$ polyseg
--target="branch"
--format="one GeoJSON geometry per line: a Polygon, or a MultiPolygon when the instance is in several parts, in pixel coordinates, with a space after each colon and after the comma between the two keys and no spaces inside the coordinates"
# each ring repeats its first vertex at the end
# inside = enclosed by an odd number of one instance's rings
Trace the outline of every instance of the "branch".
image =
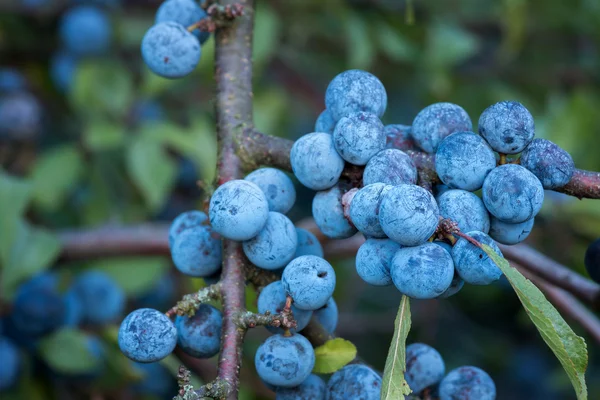
{"type": "Polygon", "coordinates": [[[202,304],[212,300],[220,300],[222,295],[221,291],[222,287],[221,282],[217,282],[216,284],[210,285],[199,290],[196,293],[184,295],[182,299],[176,305],[166,312],[167,317],[171,317],[175,315],[182,315],[193,316],[200,306],[202,304]]]}

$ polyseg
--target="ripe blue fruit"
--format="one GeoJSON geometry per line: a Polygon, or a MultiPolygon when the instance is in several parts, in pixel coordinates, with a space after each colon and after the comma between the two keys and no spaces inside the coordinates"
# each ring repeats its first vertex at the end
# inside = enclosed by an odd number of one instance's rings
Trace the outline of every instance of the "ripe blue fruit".
{"type": "Polygon", "coordinates": [[[538,178],[522,166],[513,164],[507,164],[498,167],[491,171],[486,178],[483,185],[482,196],[485,206],[492,215],[504,222],[513,223],[519,223],[524,222],[535,217],[540,210],[542,206],[544,198],[544,190],[541,183],[538,178]]]}
{"type": "Polygon", "coordinates": [[[7,337],[0,336],[0,360],[2,360],[2,368],[0,368],[0,391],[6,390],[15,384],[19,375],[21,364],[19,350],[7,337]]]}
{"type": "Polygon", "coordinates": [[[440,382],[444,376],[445,372],[445,364],[439,352],[432,347],[422,343],[414,343],[406,346],[406,369],[405,378],[412,391],[416,394],[421,392],[426,388],[433,386],[440,382]]]}
{"type": "Polygon", "coordinates": [[[108,16],[104,10],[91,6],[83,5],[74,7],[66,12],[61,19],[59,29],[61,39],[66,49],[76,55],[96,55],[107,51],[110,45],[111,35],[111,23],[108,16]]]}
{"type": "Polygon", "coordinates": [[[177,343],[177,331],[173,323],[165,314],[153,309],[143,308],[134,311],[127,316],[121,324],[118,336],[118,340],[121,351],[129,358],[134,361],[145,363],[155,362],[164,358],[172,352],[177,343]]]}
{"type": "Polygon", "coordinates": [[[334,332],[337,326],[339,316],[338,313],[338,308],[336,303],[333,297],[331,297],[324,306],[313,312],[315,318],[323,327],[327,332],[332,333],[334,332]]]}
{"type": "Polygon", "coordinates": [[[147,66],[156,74],[165,78],[180,78],[192,72],[196,67],[200,59],[201,53],[200,43],[196,37],[180,24],[173,22],[163,22],[152,27],[147,31],[142,40],[141,49],[143,59],[147,66]]]}
{"type": "Polygon", "coordinates": [[[5,67],[6,68],[0,68],[0,93],[15,92],[25,90],[27,86],[27,82],[24,76],[17,69],[5,67]]]}
{"type": "Polygon", "coordinates": [[[77,70],[78,58],[72,54],[66,51],[59,51],[53,55],[50,61],[50,75],[55,86],[60,90],[67,93],[71,87],[77,70]]]}
{"type": "Polygon", "coordinates": [[[444,184],[452,188],[474,191],[480,189],[488,173],[496,167],[496,161],[495,154],[482,137],[471,132],[457,132],[450,135],[441,141],[436,152],[435,163],[436,172],[444,184]]]}
{"type": "Polygon", "coordinates": [[[392,284],[392,279],[390,273],[390,269],[393,258],[396,252],[400,249],[400,245],[389,239],[379,239],[369,238],[360,247],[356,255],[356,270],[359,276],[366,282],[372,285],[379,286],[386,286],[392,284]]]}
{"type": "Polygon", "coordinates": [[[387,106],[387,95],[384,86],[377,77],[365,71],[359,70],[347,70],[334,77],[327,87],[325,97],[326,108],[330,110],[334,120],[338,121],[343,117],[355,112],[363,111],[375,114],[378,118],[383,115],[387,106]]]}
{"type": "Polygon", "coordinates": [[[338,181],[344,167],[344,160],[337,152],[334,145],[332,135],[320,132],[315,132],[303,136],[297,140],[292,147],[290,158],[292,169],[298,180],[305,186],[314,190],[322,190],[327,189],[335,185],[338,181]]]}
{"type": "MultiPolygon", "coordinates": [[[[132,111],[132,118],[135,124],[140,124],[152,121],[161,121],[165,119],[165,112],[162,106],[158,101],[150,99],[141,99],[134,104],[132,111]]],[[[182,170],[186,171],[192,168],[193,181],[191,186],[196,186],[195,166],[193,164],[189,159],[185,158],[180,161],[180,176],[179,181],[185,181],[180,177],[183,175],[188,176],[188,174],[182,174],[182,170]]]]}
{"type": "Polygon", "coordinates": [[[371,400],[380,400],[382,378],[372,369],[366,365],[358,364],[349,364],[334,373],[329,380],[327,384],[327,391],[326,400],[346,400],[350,399],[371,400]]]}
{"type": "Polygon", "coordinates": [[[38,134],[41,128],[42,116],[42,111],[39,103],[35,97],[28,93],[22,92],[6,95],[0,98],[0,137],[5,135],[15,139],[26,139],[31,138],[38,134]]]}
{"type": "Polygon", "coordinates": [[[332,134],[334,130],[336,123],[331,113],[328,109],[324,109],[318,117],[315,124],[315,132],[322,132],[332,134]]]}
{"type": "Polygon", "coordinates": [[[450,285],[446,291],[437,297],[441,299],[445,299],[456,294],[457,293],[463,288],[464,284],[464,280],[463,280],[455,269],[452,281],[450,285]]]}
{"type": "MultiPolygon", "coordinates": [[[[456,270],[465,282],[476,285],[487,285],[500,278],[502,272],[488,255],[482,250],[472,244],[464,238],[460,238],[453,247],[452,252],[452,257],[456,270]]],[[[502,253],[494,241],[487,234],[477,231],[471,231],[466,234],[481,243],[490,246],[498,255],[502,257],[502,253]]]]}
{"type": "Polygon", "coordinates": [[[600,238],[590,244],[586,251],[584,261],[585,266],[588,273],[593,280],[600,283],[600,238]]]}
{"type": "Polygon", "coordinates": [[[313,199],[312,206],[312,212],[315,222],[323,234],[330,238],[338,239],[347,238],[355,234],[357,230],[348,220],[344,213],[344,208],[342,202],[342,198],[349,186],[341,183],[327,190],[318,192],[313,199]]]}
{"type": "Polygon", "coordinates": [[[443,139],[455,132],[468,131],[472,131],[472,124],[469,116],[463,108],[453,103],[435,103],[426,107],[418,113],[413,122],[411,134],[414,141],[423,151],[430,153],[434,153],[443,139]]]}
{"type": "Polygon", "coordinates": [[[315,357],[313,349],[309,341],[304,337],[297,333],[288,337],[281,335],[274,335],[268,338],[258,349],[255,356],[255,364],[256,370],[260,378],[266,382],[274,386],[287,388],[298,386],[308,378],[314,366],[315,361],[315,357]]]}
{"type": "Polygon", "coordinates": [[[165,399],[171,397],[177,390],[177,383],[175,378],[171,374],[167,368],[160,363],[156,362],[157,363],[135,363],[135,368],[143,373],[143,378],[132,386],[133,391],[138,394],[155,396],[158,398],[165,399]]]}
{"type": "Polygon", "coordinates": [[[136,305],[143,308],[152,308],[161,310],[170,308],[173,304],[174,299],[175,299],[177,283],[172,274],[166,273],[160,277],[152,287],[136,299],[136,305]]]}
{"type": "Polygon", "coordinates": [[[382,183],[373,183],[365,186],[357,192],[353,197],[350,206],[350,218],[355,227],[366,236],[378,238],[384,238],[386,236],[379,222],[379,210],[381,201],[386,192],[393,187],[382,183]]]}
{"type": "Polygon", "coordinates": [[[391,263],[391,276],[394,284],[400,292],[412,298],[419,299],[429,299],[437,297],[444,293],[449,287],[452,281],[454,274],[454,266],[452,258],[448,252],[441,247],[435,244],[427,242],[416,247],[403,247],[396,252],[391,263]]]}
{"type": "Polygon", "coordinates": [[[205,213],[197,210],[193,210],[182,213],[175,218],[172,223],[169,229],[169,244],[172,249],[173,245],[177,236],[182,232],[190,228],[203,225],[203,224],[208,223],[208,218],[205,213]]]}
{"type": "Polygon", "coordinates": [[[262,190],[266,197],[269,204],[269,210],[278,212],[284,214],[288,212],[294,205],[296,198],[296,192],[292,181],[285,173],[280,170],[273,168],[260,168],[247,175],[244,179],[254,183],[262,190]]]}
{"type": "Polygon", "coordinates": [[[55,274],[47,273],[43,273],[22,284],[18,289],[13,304],[10,318],[16,334],[33,339],[53,331],[64,323],[66,309],[63,298],[58,291],[58,278],[55,274]]]}
{"type": "Polygon", "coordinates": [[[81,323],[84,318],[84,307],[77,293],[72,287],[64,294],[63,299],[65,306],[64,325],[68,327],[77,327],[81,323]]]}
{"type": "MultiPolygon", "coordinates": [[[[272,314],[279,314],[284,309],[287,295],[281,281],[275,281],[266,286],[259,295],[257,305],[259,313],[264,313],[268,311],[272,314]]],[[[297,323],[296,329],[291,329],[292,334],[303,329],[304,329],[309,322],[313,312],[299,309],[295,306],[293,304],[291,308],[294,318],[297,323]]],[[[285,329],[271,326],[266,326],[267,329],[273,333],[283,333],[285,329]]]]}
{"type": "Polygon", "coordinates": [[[297,236],[297,248],[295,253],[294,258],[304,255],[312,255],[320,257],[324,257],[323,249],[319,241],[315,235],[305,229],[301,228],[296,228],[297,236]]]}
{"type": "Polygon", "coordinates": [[[326,392],[326,384],[321,378],[314,374],[310,374],[307,379],[298,386],[293,388],[279,388],[275,390],[276,394],[275,400],[324,400],[326,392]]]}
{"type": "Polygon", "coordinates": [[[356,165],[366,165],[369,160],[386,146],[386,137],[384,131],[384,126],[376,115],[368,112],[357,112],[341,118],[336,125],[333,134],[333,139],[336,150],[344,160],[356,165]]]}
{"type": "Polygon", "coordinates": [[[181,272],[189,276],[198,277],[206,277],[211,275],[220,269],[222,261],[222,249],[220,237],[207,225],[199,225],[185,230],[177,235],[172,247],[171,252],[174,265],[181,272]]]}
{"type": "Polygon", "coordinates": [[[534,139],[523,151],[520,157],[520,164],[534,174],[541,182],[545,189],[555,189],[566,185],[571,179],[575,170],[574,162],[570,154],[551,141],[544,139],[534,139]]]}
{"type": "Polygon", "coordinates": [[[294,258],[297,246],[297,234],[293,223],[283,214],[276,212],[269,212],[267,222],[262,230],[254,238],[243,242],[243,251],[251,262],[258,267],[270,270],[275,270],[283,267],[294,258]]]}
{"type": "Polygon", "coordinates": [[[512,224],[504,222],[492,216],[490,227],[489,236],[497,242],[508,245],[513,245],[522,242],[529,236],[534,224],[534,218],[521,223],[512,224]]]}
{"type": "Polygon", "coordinates": [[[463,232],[467,232],[477,230],[488,234],[490,227],[490,219],[487,211],[481,199],[474,194],[464,190],[449,190],[437,198],[437,202],[441,216],[451,219],[458,224],[459,229],[463,232]]]}
{"type": "Polygon", "coordinates": [[[494,382],[486,372],[474,366],[463,366],[450,371],[440,384],[439,389],[440,400],[495,400],[496,396],[496,390],[494,382]]]}
{"type": "Polygon", "coordinates": [[[391,185],[408,184],[416,184],[417,180],[417,170],[411,158],[407,154],[400,150],[396,149],[385,149],[373,156],[368,162],[365,168],[363,176],[363,184],[366,185],[379,182],[391,185]]]}
{"type": "Polygon", "coordinates": [[[99,270],[89,270],[79,275],[75,280],[72,287],[83,307],[83,320],[90,324],[96,324],[100,325],[115,321],[120,318],[124,310],[126,299],[123,291],[110,276],[99,270]]]}
{"type": "MultiPolygon", "coordinates": [[[[180,24],[186,28],[195,23],[207,17],[207,13],[194,0],[166,0],[161,4],[156,13],[155,24],[158,24],[164,22],[174,22],[180,24]]],[[[211,33],[200,31],[198,28],[191,32],[198,38],[201,44],[205,42],[209,37],[211,33]]]]}
{"type": "Polygon", "coordinates": [[[502,101],[486,108],[479,118],[478,126],[480,135],[489,143],[492,149],[500,153],[511,154],[517,154],[524,150],[534,137],[535,132],[534,121],[532,116],[528,110],[521,104],[515,101],[502,101]]]}
{"type": "Polygon", "coordinates": [[[269,207],[268,202],[264,194],[258,186],[251,182],[243,180],[232,180],[224,184],[217,188],[210,200],[209,213],[211,224],[214,230],[223,236],[230,239],[239,241],[248,240],[256,236],[263,228],[267,221],[269,213],[269,207]]]}
{"type": "Polygon", "coordinates": [[[198,358],[209,358],[217,354],[220,349],[220,343],[222,323],[222,312],[210,305],[202,303],[192,317],[184,316],[177,316],[175,320],[175,325],[177,332],[177,342],[183,351],[192,356],[198,358]]]}
{"type": "Polygon", "coordinates": [[[314,256],[301,256],[293,260],[286,266],[282,275],[282,284],[287,294],[291,296],[296,307],[303,310],[316,310],[324,306],[332,295],[335,288],[336,280],[335,272],[329,263],[322,258],[314,256]]]}
{"type": "Polygon", "coordinates": [[[382,229],[388,237],[404,246],[416,246],[426,241],[434,233],[437,228],[439,220],[439,210],[435,200],[431,194],[426,190],[416,185],[408,185],[404,184],[395,186],[386,193],[381,202],[379,212],[379,218],[382,229]]]}
{"type": "Polygon", "coordinates": [[[408,125],[394,124],[384,126],[384,132],[386,135],[386,148],[392,148],[402,150],[416,150],[415,144],[411,134],[412,130],[412,127],[408,125]]]}

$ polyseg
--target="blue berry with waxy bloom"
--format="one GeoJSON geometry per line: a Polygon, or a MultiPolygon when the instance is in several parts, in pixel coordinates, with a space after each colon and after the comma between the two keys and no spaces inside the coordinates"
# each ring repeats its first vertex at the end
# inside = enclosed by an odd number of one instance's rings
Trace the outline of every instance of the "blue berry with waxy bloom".
{"type": "Polygon", "coordinates": [[[334,332],[337,326],[339,316],[338,312],[338,308],[336,303],[333,297],[331,297],[324,306],[313,312],[314,317],[322,326],[327,332],[332,333],[334,332]]]}
{"type": "Polygon", "coordinates": [[[298,244],[294,258],[304,255],[312,255],[320,257],[324,257],[323,249],[319,241],[315,235],[311,232],[303,228],[296,227],[297,236],[297,240],[298,244]]]}
{"type": "Polygon", "coordinates": [[[327,391],[326,400],[346,400],[350,399],[371,400],[380,400],[382,380],[378,373],[366,365],[358,364],[349,364],[334,373],[329,380],[327,384],[327,391]]]}
{"type": "Polygon", "coordinates": [[[337,151],[344,160],[356,165],[366,165],[369,160],[386,146],[386,137],[384,131],[384,126],[376,115],[366,112],[357,112],[344,117],[338,121],[334,130],[333,137],[334,144],[337,151]]]}
{"type": "Polygon", "coordinates": [[[258,349],[255,356],[255,364],[256,370],[260,378],[267,383],[279,387],[289,388],[298,386],[308,378],[314,366],[315,360],[315,355],[311,343],[303,336],[297,333],[290,336],[286,336],[277,334],[266,339],[265,341],[258,349]]]}
{"type": "Polygon", "coordinates": [[[439,390],[440,400],[496,400],[496,388],[493,380],[485,371],[473,366],[463,366],[450,371],[440,383],[439,390]]]}
{"type": "Polygon", "coordinates": [[[441,356],[437,350],[430,346],[422,343],[414,343],[406,346],[406,370],[405,377],[407,382],[413,393],[420,393],[426,388],[434,386],[443,379],[445,372],[445,365],[441,356]]]}
{"type": "Polygon", "coordinates": [[[337,121],[333,119],[331,112],[326,108],[319,116],[316,121],[315,126],[315,132],[322,132],[332,134],[334,130],[337,121]]]}
{"type": "Polygon", "coordinates": [[[31,94],[24,92],[17,92],[0,98],[0,136],[7,136],[12,139],[16,139],[20,140],[33,138],[40,132],[43,114],[38,100],[31,94]]]}
{"type": "Polygon", "coordinates": [[[525,168],[519,165],[511,164],[506,164],[496,168],[489,173],[484,182],[482,193],[483,202],[490,213],[497,218],[504,222],[513,223],[519,223],[524,222],[536,216],[540,210],[542,206],[544,198],[544,190],[541,183],[538,178],[525,168]]]}
{"type": "Polygon", "coordinates": [[[59,51],[53,55],[50,61],[50,76],[55,86],[60,90],[64,92],[69,91],[72,86],[75,75],[76,75],[78,63],[78,58],[74,55],[66,51],[59,51]]]}
{"type": "Polygon", "coordinates": [[[369,160],[365,168],[363,176],[363,184],[368,185],[374,183],[383,183],[391,185],[408,184],[416,184],[417,180],[417,170],[411,158],[407,154],[400,150],[396,149],[385,149],[378,153],[369,160]]]}
{"type": "Polygon", "coordinates": [[[532,116],[528,110],[521,104],[515,101],[501,101],[487,108],[480,116],[478,125],[480,135],[488,142],[492,149],[500,153],[509,154],[517,154],[524,150],[534,138],[535,130],[534,121],[532,116]]]}
{"type": "Polygon", "coordinates": [[[71,287],[63,296],[65,306],[64,325],[68,327],[77,327],[82,321],[84,317],[84,307],[79,298],[76,291],[71,287]]]}
{"type": "Polygon", "coordinates": [[[216,272],[220,269],[222,261],[222,251],[221,240],[218,234],[213,231],[209,225],[200,225],[185,230],[177,236],[171,250],[172,257],[174,265],[178,270],[186,275],[196,277],[204,277],[209,276],[216,272]]]}
{"type": "Polygon", "coordinates": [[[531,219],[524,222],[513,224],[504,222],[492,216],[490,226],[489,235],[491,238],[500,243],[507,245],[513,245],[522,242],[529,236],[534,224],[534,218],[531,219]]]}
{"type": "Polygon", "coordinates": [[[490,227],[490,220],[488,212],[481,199],[474,194],[464,190],[449,190],[437,198],[437,202],[441,216],[448,218],[457,223],[459,229],[463,232],[467,232],[477,230],[488,234],[490,227]]]}
{"type": "Polygon", "coordinates": [[[308,378],[303,383],[296,387],[292,388],[279,388],[275,390],[276,394],[275,400],[324,400],[326,393],[326,384],[321,378],[311,373],[308,378]]]}
{"type": "Polygon", "coordinates": [[[314,190],[322,190],[330,188],[338,182],[344,167],[344,160],[337,152],[334,145],[332,135],[321,132],[315,132],[303,136],[296,141],[292,147],[290,155],[290,160],[293,172],[299,181],[305,186],[314,190]]]}
{"type": "MultiPolygon", "coordinates": [[[[284,309],[286,301],[287,295],[281,281],[275,281],[266,286],[261,292],[258,298],[257,305],[259,313],[263,314],[268,311],[273,315],[279,314],[284,309]]],[[[293,312],[293,316],[297,324],[296,328],[289,330],[293,333],[304,329],[309,322],[313,312],[299,309],[292,304],[291,311],[293,312]]],[[[267,326],[265,327],[273,333],[284,333],[284,329],[279,327],[267,326]]]]}
{"type": "MultiPolygon", "coordinates": [[[[207,17],[207,13],[193,0],[166,0],[161,4],[156,13],[155,24],[158,24],[162,22],[174,22],[180,24],[186,28],[199,21],[207,17]]],[[[205,42],[209,37],[210,33],[195,29],[192,33],[198,38],[201,44],[205,42]]]]}
{"type": "Polygon", "coordinates": [[[413,139],[411,135],[412,127],[408,125],[396,124],[392,124],[384,126],[384,132],[386,135],[386,148],[392,148],[402,150],[415,150],[417,149],[413,139]]]}
{"type": "Polygon", "coordinates": [[[208,219],[207,215],[203,212],[195,210],[191,210],[193,211],[188,211],[181,214],[176,217],[171,224],[169,230],[169,243],[170,247],[172,247],[177,236],[182,232],[190,228],[203,225],[208,223],[208,219]]]}
{"type": "Polygon", "coordinates": [[[520,157],[520,164],[534,174],[541,182],[545,189],[555,189],[566,185],[571,179],[575,170],[574,161],[569,153],[551,141],[544,139],[534,139],[523,151],[520,157]]]}
{"type": "Polygon", "coordinates": [[[201,53],[201,48],[197,37],[196,37],[180,24],[173,22],[163,22],[150,28],[143,37],[141,47],[142,56],[145,63],[154,73],[165,78],[180,78],[189,74],[195,69],[200,59],[201,53]]]}
{"type": "Polygon", "coordinates": [[[388,237],[404,246],[416,246],[428,240],[437,228],[439,220],[439,210],[434,198],[427,190],[415,185],[403,185],[395,186],[384,195],[380,205],[379,214],[379,220],[382,228],[388,237]]]}
{"type": "Polygon", "coordinates": [[[314,256],[301,256],[293,260],[286,266],[282,275],[282,284],[287,294],[291,296],[296,307],[303,310],[316,310],[324,306],[332,295],[335,288],[336,280],[336,276],[334,271],[330,264],[322,258],[314,256]]]}
{"type": "Polygon", "coordinates": [[[272,168],[260,168],[247,175],[244,179],[254,183],[262,190],[266,197],[269,204],[269,210],[285,214],[293,207],[296,199],[296,192],[292,181],[285,173],[278,169],[272,168]]]}
{"type": "Polygon", "coordinates": [[[496,159],[493,151],[482,137],[471,132],[456,132],[447,137],[440,143],[436,152],[435,163],[436,172],[444,184],[452,188],[473,191],[477,190],[481,188],[486,177],[496,166],[496,159]]]}
{"type": "Polygon", "coordinates": [[[2,367],[0,370],[0,391],[6,390],[14,385],[17,381],[19,376],[21,365],[21,361],[19,351],[16,345],[6,337],[0,336],[0,360],[2,360],[2,367]]]}
{"type": "Polygon", "coordinates": [[[347,70],[334,77],[327,87],[325,97],[326,107],[331,113],[334,120],[338,121],[343,117],[355,112],[364,111],[374,114],[379,117],[383,115],[387,106],[387,94],[383,85],[379,79],[371,73],[360,70],[347,70]]]}
{"type": "MultiPolygon", "coordinates": [[[[452,251],[452,257],[456,270],[465,282],[476,285],[487,285],[500,278],[502,272],[490,257],[481,249],[472,244],[464,238],[460,238],[454,245],[452,251]]],[[[487,234],[477,231],[466,232],[466,234],[480,243],[488,245],[502,258],[502,253],[494,241],[487,234]]]]}
{"type": "Polygon", "coordinates": [[[382,183],[374,183],[365,186],[354,195],[350,204],[350,218],[355,227],[366,236],[378,238],[384,238],[386,236],[379,222],[379,209],[381,201],[386,192],[393,187],[382,183]]]}
{"type": "Polygon", "coordinates": [[[315,222],[323,234],[328,237],[338,239],[347,238],[355,234],[358,230],[348,220],[345,215],[342,200],[343,196],[349,188],[349,184],[341,183],[327,190],[318,192],[313,199],[312,206],[312,212],[315,222]]]}
{"type": "Polygon", "coordinates": [[[59,31],[61,39],[67,50],[76,55],[95,55],[107,51],[110,45],[112,27],[108,15],[101,9],[93,6],[81,5],[73,8],[67,11],[63,16],[60,22],[59,31]]]}
{"type": "Polygon", "coordinates": [[[443,299],[445,299],[454,295],[458,293],[463,287],[465,282],[463,280],[455,269],[454,274],[452,281],[450,285],[446,291],[440,295],[439,294],[438,298],[443,299]]]}
{"type": "Polygon", "coordinates": [[[393,282],[400,292],[412,298],[419,299],[429,299],[438,297],[448,289],[452,281],[454,274],[454,264],[451,256],[443,247],[428,242],[415,247],[403,247],[396,252],[391,263],[391,275],[393,282]]]}
{"type": "Polygon", "coordinates": [[[83,307],[83,320],[88,323],[93,324],[104,324],[115,321],[122,315],[125,308],[126,297],[121,287],[107,274],[99,270],[89,270],[79,275],[75,280],[72,287],[83,307]]]}
{"type": "Polygon", "coordinates": [[[390,273],[390,267],[394,256],[401,246],[390,239],[380,239],[368,238],[360,247],[356,255],[356,269],[359,276],[366,282],[372,285],[379,286],[386,286],[392,284],[392,279],[390,273]]]}
{"type": "Polygon", "coordinates": [[[297,246],[297,233],[293,224],[285,215],[277,212],[269,212],[267,222],[262,230],[254,238],[243,242],[243,251],[251,262],[258,267],[270,270],[275,270],[283,267],[294,258],[297,246]]]}
{"type": "Polygon", "coordinates": [[[426,107],[418,113],[413,122],[411,134],[414,141],[423,151],[430,153],[434,153],[443,139],[455,132],[468,131],[472,131],[472,124],[469,116],[463,108],[453,103],[435,103],[426,107]]]}
{"type": "Polygon", "coordinates": [[[255,184],[251,182],[243,180],[232,180],[218,187],[211,198],[209,209],[209,217],[214,230],[229,239],[241,241],[251,239],[257,235],[262,230],[266,223],[269,215],[269,206],[266,197],[260,188],[255,184]]]}
{"type": "Polygon", "coordinates": [[[144,308],[136,310],[129,314],[122,322],[119,330],[118,339],[120,349],[127,357],[134,361],[145,363],[155,362],[164,358],[173,351],[177,343],[177,330],[172,322],[165,314],[153,309],[144,308]]]}
{"type": "Polygon", "coordinates": [[[5,68],[0,68],[0,93],[3,92],[5,93],[22,91],[26,89],[27,85],[27,81],[21,72],[14,68],[7,67],[5,68]]]}
{"type": "Polygon", "coordinates": [[[210,305],[202,303],[192,317],[184,316],[177,316],[175,320],[175,325],[178,337],[177,342],[183,351],[192,356],[198,358],[209,358],[217,354],[220,349],[220,343],[222,323],[222,312],[210,305]]]}
{"type": "Polygon", "coordinates": [[[160,363],[135,363],[135,368],[143,373],[143,376],[141,380],[132,385],[133,392],[137,394],[156,396],[162,399],[170,398],[178,389],[177,382],[166,367],[160,363]]]}

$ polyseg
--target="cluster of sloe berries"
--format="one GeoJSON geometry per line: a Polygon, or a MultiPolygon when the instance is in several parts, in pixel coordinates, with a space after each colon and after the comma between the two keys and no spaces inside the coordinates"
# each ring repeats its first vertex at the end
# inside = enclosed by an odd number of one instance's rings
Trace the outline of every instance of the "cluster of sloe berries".
{"type": "Polygon", "coordinates": [[[386,109],[387,97],[384,86],[373,74],[358,70],[349,70],[338,75],[329,83],[325,98],[326,108],[316,122],[315,131],[298,139],[291,150],[291,163],[295,175],[304,186],[317,191],[312,204],[312,212],[316,223],[325,236],[338,239],[349,237],[360,231],[367,239],[356,255],[356,272],[369,284],[381,286],[394,284],[402,294],[419,299],[444,298],[457,293],[465,282],[476,285],[490,284],[501,276],[501,271],[483,251],[462,236],[457,241],[453,234],[457,229],[479,242],[490,246],[501,256],[495,241],[505,244],[517,244],[528,236],[544,198],[544,189],[556,189],[568,183],[574,172],[574,164],[570,154],[546,139],[534,139],[534,121],[528,110],[518,102],[510,101],[499,102],[487,108],[479,118],[479,135],[473,132],[470,118],[464,109],[453,103],[435,103],[419,112],[411,125],[383,125],[380,119],[386,109]],[[434,187],[434,194],[417,184],[419,174],[409,152],[416,151],[435,154],[435,171],[442,183],[434,187]],[[344,181],[342,174],[347,163],[363,167],[362,183],[344,181]],[[442,218],[452,222],[452,230],[445,233],[440,224],[442,218]],[[508,160],[507,155],[519,154],[519,160],[508,160]],[[481,197],[474,193],[481,190],[481,197]]]}
{"type": "Polygon", "coordinates": [[[142,57],[147,66],[157,75],[167,78],[180,78],[189,74],[196,68],[201,56],[201,45],[209,38],[209,33],[202,31],[195,25],[208,16],[205,10],[195,0],[166,0],[161,4],[156,13],[155,24],[146,33],[142,41],[141,48],[142,57]]]}

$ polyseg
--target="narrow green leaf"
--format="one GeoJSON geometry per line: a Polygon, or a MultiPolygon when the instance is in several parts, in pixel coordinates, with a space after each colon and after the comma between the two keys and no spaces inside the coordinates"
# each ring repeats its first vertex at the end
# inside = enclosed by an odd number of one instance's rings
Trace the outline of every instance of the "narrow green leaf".
{"type": "Polygon", "coordinates": [[[411,327],[411,316],[409,298],[403,294],[395,321],[395,328],[394,333],[385,364],[382,385],[381,400],[400,400],[404,399],[404,395],[409,395],[411,391],[404,377],[406,369],[406,339],[411,327]]]}
{"type": "Polygon", "coordinates": [[[514,268],[509,265],[508,261],[496,254],[490,246],[482,245],[483,249],[502,271],[509,281],[523,305],[526,312],[538,330],[543,339],[559,360],[572,383],[578,400],[587,400],[587,389],[585,379],[585,373],[588,363],[587,347],[583,338],[575,334],[559,313],[536,286],[522,275],[514,268]]]}
{"type": "Polygon", "coordinates": [[[97,359],[91,352],[89,339],[86,334],[80,331],[68,328],[63,328],[42,339],[39,345],[39,351],[42,358],[53,370],[60,373],[75,374],[80,374],[95,371],[99,366],[101,360],[97,359]]]}
{"type": "Polygon", "coordinates": [[[335,338],[328,341],[314,350],[316,359],[314,364],[313,373],[322,374],[326,374],[333,373],[346,365],[356,357],[357,351],[353,343],[347,340],[340,338],[335,338]]]}
{"type": "Polygon", "coordinates": [[[356,68],[368,70],[370,67],[376,55],[376,49],[370,37],[368,24],[365,20],[364,15],[352,12],[347,15],[345,22],[346,49],[348,54],[348,63],[351,68],[356,68]]]}
{"type": "Polygon", "coordinates": [[[377,34],[378,44],[382,51],[394,61],[412,61],[417,53],[417,52],[413,44],[398,31],[388,24],[382,22],[375,26],[375,31],[377,34]]]}
{"type": "Polygon", "coordinates": [[[118,148],[123,145],[125,138],[125,133],[123,127],[116,124],[104,121],[99,121],[92,121],[85,127],[83,138],[85,146],[88,149],[94,151],[108,150],[118,148]]]}
{"type": "Polygon", "coordinates": [[[9,258],[11,249],[16,238],[16,233],[20,219],[28,204],[32,193],[32,185],[28,182],[9,175],[0,169],[0,265],[6,266],[9,258]]]}

